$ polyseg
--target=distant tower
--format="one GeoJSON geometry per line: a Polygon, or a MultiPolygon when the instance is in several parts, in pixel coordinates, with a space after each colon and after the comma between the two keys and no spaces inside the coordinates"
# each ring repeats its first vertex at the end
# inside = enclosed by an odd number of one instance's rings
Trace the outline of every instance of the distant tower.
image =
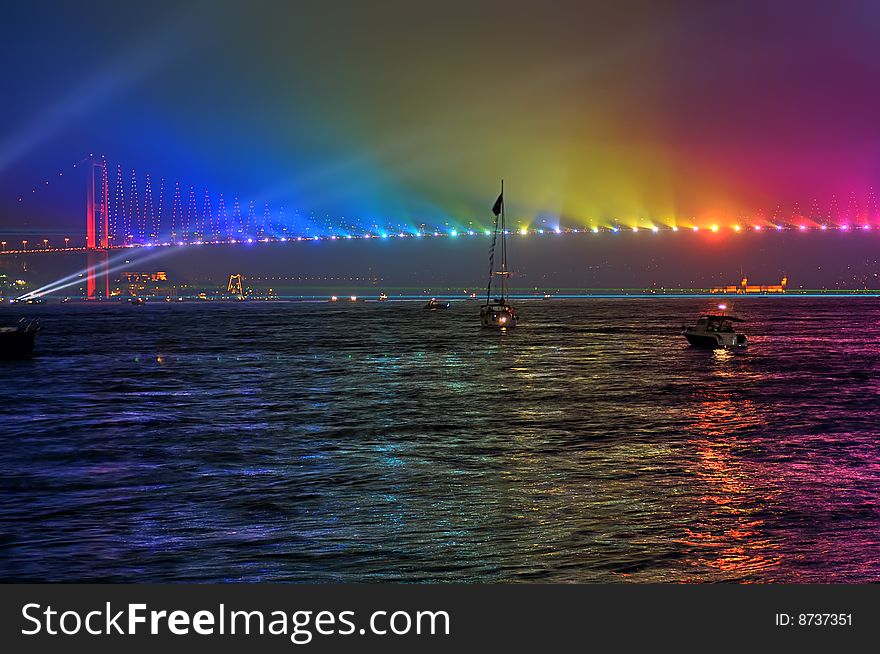
{"type": "Polygon", "coordinates": [[[227,289],[227,293],[238,296],[244,296],[242,275],[240,274],[231,274],[230,277],[227,289]]]}
{"type": "Polygon", "coordinates": [[[783,277],[780,284],[783,292],[785,292],[785,291],[787,287],[787,276],[783,276],[783,277]]]}

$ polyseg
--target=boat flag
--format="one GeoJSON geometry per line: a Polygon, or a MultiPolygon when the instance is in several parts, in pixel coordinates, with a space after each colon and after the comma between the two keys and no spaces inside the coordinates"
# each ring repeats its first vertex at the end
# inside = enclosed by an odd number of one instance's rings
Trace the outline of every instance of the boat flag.
{"type": "Polygon", "coordinates": [[[503,190],[498,197],[492,209],[493,212],[496,217],[500,215],[503,205],[503,190]]]}

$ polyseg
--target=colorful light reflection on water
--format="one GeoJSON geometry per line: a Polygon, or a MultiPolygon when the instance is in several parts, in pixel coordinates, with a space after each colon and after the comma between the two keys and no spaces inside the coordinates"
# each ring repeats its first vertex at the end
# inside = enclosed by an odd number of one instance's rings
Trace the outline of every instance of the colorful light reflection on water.
{"type": "Polygon", "coordinates": [[[879,308],[870,299],[754,299],[735,301],[753,343],[744,353],[692,351],[676,332],[682,321],[714,304],[708,300],[611,300],[522,302],[522,327],[500,335],[479,329],[475,303],[459,302],[442,315],[421,311],[421,303],[211,304],[35,307],[45,321],[37,360],[0,366],[2,454],[0,578],[45,580],[526,581],[876,581],[879,577],[880,489],[879,308]]]}

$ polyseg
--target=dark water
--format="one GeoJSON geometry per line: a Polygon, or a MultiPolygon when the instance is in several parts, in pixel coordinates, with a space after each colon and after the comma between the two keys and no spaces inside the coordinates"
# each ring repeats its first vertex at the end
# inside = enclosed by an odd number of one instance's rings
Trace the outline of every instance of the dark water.
{"type": "MultiPolygon", "coordinates": [[[[418,304],[214,304],[38,307],[44,326],[34,361],[0,364],[0,577],[7,580],[556,581],[880,581],[880,304],[876,299],[785,299],[738,301],[753,344],[744,354],[694,352],[676,332],[683,319],[708,306],[705,300],[608,300],[523,302],[521,327],[505,335],[479,329],[476,304],[460,303],[447,313],[425,314],[418,304]]],[[[7,306],[0,315],[12,319],[20,310],[7,306]]]]}

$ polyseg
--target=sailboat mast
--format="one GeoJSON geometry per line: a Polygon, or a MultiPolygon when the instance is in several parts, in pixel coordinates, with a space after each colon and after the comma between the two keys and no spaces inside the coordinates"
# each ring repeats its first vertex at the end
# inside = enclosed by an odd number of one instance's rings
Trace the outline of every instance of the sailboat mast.
{"type": "Polygon", "coordinates": [[[487,307],[491,302],[493,278],[497,275],[502,276],[501,287],[501,300],[505,303],[508,292],[508,283],[506,278],[509,274],[507,270],[506,225],[506,219],[503,194],[503,178],[501,184],[501,192],[492,209],[495,217],[489,260],[489,281],[487,287],[487,307]],[[500,228],[501,235],[501,263],[497,273],[495,267],[495,252],[500,228]]]}
{"type": "Polygon", "coordinates": [[[505,204],[503,200],[503,178],[501,184],[502,203],[501,210],[501,233],[502,255],[501,269],[502,283],[502,301],[506,303],[508,294],[508,278],[509,274],[507,268],[507,256],[506,233],[505,204]]]}

